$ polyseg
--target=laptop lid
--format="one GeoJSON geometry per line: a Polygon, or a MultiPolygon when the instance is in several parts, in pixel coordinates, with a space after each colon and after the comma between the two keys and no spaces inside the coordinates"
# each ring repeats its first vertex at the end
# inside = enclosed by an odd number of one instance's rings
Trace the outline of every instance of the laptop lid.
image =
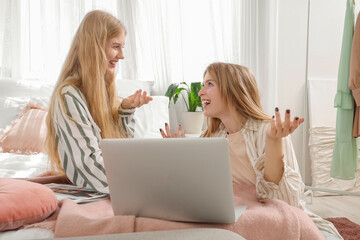
{"type": "Polygon", "coordinates": [[[101,145],[114,215],[131,215],[177,221],[204,222],[231,223],[235,222],[235,218],[232,181],[228,143],[226,138],[185,138],[159,139],[150,138],[146,139],[102,139],[101,145]]]}

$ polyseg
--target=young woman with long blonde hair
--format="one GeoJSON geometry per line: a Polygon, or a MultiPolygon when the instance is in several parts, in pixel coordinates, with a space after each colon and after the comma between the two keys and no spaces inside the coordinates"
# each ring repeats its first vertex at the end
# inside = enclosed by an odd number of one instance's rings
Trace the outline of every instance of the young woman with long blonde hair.
{"type": "Polygon", "coordinates": [[[51,98],[47,120],[48,131],[46,141],[46,146],[53,171],[63,174],[74,184],[80,187],[89,187],[101,192],[108,193],[108,186],[102,157],[102,153],[99,145],[102,138],[126,138],[134,136],[131,126],[134,109],[148,103],[153,99],[140,89],[127,98],[121,99],[117,96],[115,81],[115,67],[119,60],[124,58],[123,49],[125,42],[126,30],[123,24],[116,18],[107,12],[96,10],[86,14],[76,33],[51,98]]]}
{"type": "MultiPolygon", "coordinates": [[[[279,199],[286,202],[290,205],[303,209],[310,217],[327,239],[342,239],[333,224],[327,221],[305,209],[305,203],[302,199],[304,187],[290,136],[305,119],[297,117],[290,119],[290,110],[285,110],[285,121],[281,120],[279,109],[275,107],[275,114],[271,117],[264,113],[261,106],[259,93],[255,77],[248,68],[236,64],[216,62],[209,65],[204,74],[203,87],[199,93],[204,106],[204,114],[207,118],[207,128],[200,137],[227,137],[229,144],[233,182],[237,184],[244,184],[254,188],[258,199],[267,198],[279,199]]],[[[163,138],[180,137],[185,137],[185,131],[179,132],[179,126],[172,135],[168,125],[161,131],[163,138]]]]}

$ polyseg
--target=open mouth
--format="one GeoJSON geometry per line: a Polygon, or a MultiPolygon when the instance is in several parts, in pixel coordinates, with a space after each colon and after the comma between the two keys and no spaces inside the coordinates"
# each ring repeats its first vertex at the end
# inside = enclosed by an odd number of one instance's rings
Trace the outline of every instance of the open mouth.
{"type": "Polygon", "coordinates": [[[115,67],[117,62],[118,61],[110,61],[110,65],[113,67],[115,67]]]}
{"type": "Polygon", "coordinates": [[[205,100],[203,101],[202,102],[204,108],[208,106],[211,102],[212,101],[205,100]]]}

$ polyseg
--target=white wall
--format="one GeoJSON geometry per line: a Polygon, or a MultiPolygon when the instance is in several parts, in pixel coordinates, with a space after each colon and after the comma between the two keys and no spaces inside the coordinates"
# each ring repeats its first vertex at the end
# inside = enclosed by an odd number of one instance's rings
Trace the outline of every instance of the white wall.
{"type": "MultiPolygon", "coordinates": [[[[277,72],[278,80],[278,105],[282,113],[283,118],[285,109],[291,109],[292,117],[297,116],[306,118],[305,111],[305,97],[306,75],[307,38],[308,1],[302,0],[279,0],[278,13],[278,54],[277,58],[278,64],[277,72]]],[[[294,147],[303,179],[306,182],[304,158],[304,144],[303,140],[306,124],[304,124],[292,134],[292,139],[294,147]]]]}
{"type": "MultiPolygon", "coordinates": [[[[338,70],[341,48],[345,14],[346,0],[310,0],[309,28],[308,59],[308,74],[307,78],[308,82],[317,83],[321,83],[324,87],[323,91],[328,92],[320,99],[319,94],[312,94],[309,103],[309,107],[311,111],[309,117],[312,127],[317,126],[321,126],[336,127],[336,110],[333,106],[334,99],[336,92],[338,70]],[[321,101],[321,109],[314,110],[321,101]]],[[[309,155],[307,153],[306,166],[307,177],[311,177],[311,164],[309,155]]]]}
{"type": "MultiPolygon", "coordinates": [[[[309,124],[311,116],[308,115],[306,93],[307,95],[307,80],[319,79],[336,81],[337,77],[338,67],[341,45],[346,0],[279,0],[278,47],[278,67],[277,71],[278,79],[278,101],[280,109],[290,108],[294,114],[305,117],[305,123],[292,136],[293,143],[298,160],[303,179],[306,185],[311,185],[311,165],[308,150],[308,136],[309,124]]],[[[331,103],[323,107],[324,112],[334,111],[331,103]]]]}
{"type": "Polygon", "coordinates": [[[309,46],[308,65],[308,79],[328,79],[337,80],[338,66],[340,54],[344,21],[345,14],[346,0],[311,0],[310,3],[309,46]]]}

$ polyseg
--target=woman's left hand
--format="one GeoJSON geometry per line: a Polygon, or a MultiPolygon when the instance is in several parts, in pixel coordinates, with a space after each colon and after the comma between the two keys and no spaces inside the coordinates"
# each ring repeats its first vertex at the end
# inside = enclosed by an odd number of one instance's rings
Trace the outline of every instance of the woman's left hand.
{"type": "Polygon", "coordinates": [[[147,104],[154,99],[150,96],[147,96],[147,92],[145,90],[144,92],[140,89],[133,94],[123,99],[121,106],[122,109],[129,109],[143,106],[141,105],[147,104]]]}
{"type": "Polygon", "coordinates": [[[275,108],[275,115],[271,121],[271,127],[267,130],[267,134],[266,134],[269,139],[276,140],[280,139],[287,136],[295,131],[300,124],[304,122],[304,118],[295,117],[293,121],[290,120],[290,110],[288,109],[286,110],[285,115],[285,121],[282,121],[281,118],[280,113],[278,108],[275,108]]]}

